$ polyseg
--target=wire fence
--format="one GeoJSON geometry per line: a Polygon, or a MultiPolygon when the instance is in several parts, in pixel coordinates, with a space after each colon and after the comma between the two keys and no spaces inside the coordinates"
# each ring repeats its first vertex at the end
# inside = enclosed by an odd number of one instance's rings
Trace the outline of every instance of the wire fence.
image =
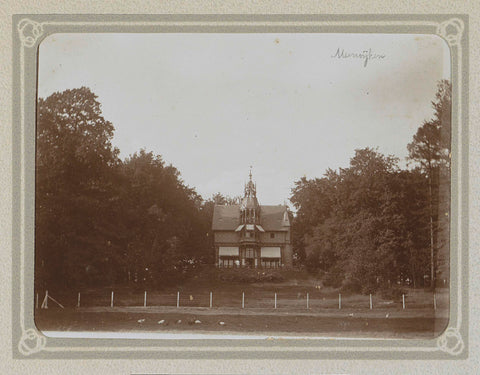
{"type": "Polygon", "coordinates": [[[444,309],[449,307],[448,292],[437,293],[421,291],[415,291],[402,295],[398,300],[387,300],[375,295],[335,295],[331,293],[327,295],[317,292],[310,292],[290,290],[281,292],[259,290],[246,292],[242,291],[193,291],[186,290],[164,293],[156,291],[136,291],[119,289],[110,291],[102,290],[92,290],[80,292],[62,293],[55,297],[46,292],[37,292],[35,298],[35,307],[44,309],[52,306],[61,308],[114,307],[186,307],[263,309],[267,308],[289,310],[309,309],[313,310],[332,309],[415,309],[444,309]]]}

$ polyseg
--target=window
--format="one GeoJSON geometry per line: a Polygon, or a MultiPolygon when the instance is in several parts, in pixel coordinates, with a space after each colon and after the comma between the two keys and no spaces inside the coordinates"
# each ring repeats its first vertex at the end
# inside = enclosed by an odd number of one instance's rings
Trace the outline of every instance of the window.
{"type": "Polygon", "coordinates": [[[279,259],[270,259],[266,258],[261,260],[261,264],[263,268],[279,268],[279,263],[280,265],[279,259]]]}
{"type": "Polygon", "coordinates": [[[239,263],[238,259],[231,257],[223,257],[219,259],[219,267],[228,268],[238,267],[240,263],[239,263]]]}
{"type": "Polygon", "coordinates": [[[270,238],[275,238],[275,233],[270,233],[270,238]]]}

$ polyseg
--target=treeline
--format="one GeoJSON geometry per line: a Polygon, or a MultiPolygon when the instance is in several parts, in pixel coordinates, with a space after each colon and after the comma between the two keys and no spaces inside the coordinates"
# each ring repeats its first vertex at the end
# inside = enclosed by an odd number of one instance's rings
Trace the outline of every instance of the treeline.
{"type": "MultiPolygon", "coordinates": [[[[213,238],[211,227],[214,204],[237,204],[240,197],[226,197],[219,193],[206,200],[183,182],[177,169],[165,163],[159,155],[141,150],[121,161],[118,150],[111,144],[115,127],[103,118],[97,97],[86,87],[56,93],[38,100],[37,117],[35,224],[35,280],[37,288],[97,286],[126,284],[159,286],[177,282],[189,276],[199,264],[214,264],[213,238]]],[[[408,147],[410,167],[401,169],[396,158],[383,155],[371,148],[356,150],[349,167],[326,171],[324,177],[308,180],[304,178],[296,182],[290,199],[297,211],[293,223],[293,242],[296,264],[323,278],[324,284],[362,292],[374,291],[400,283],[415,286],[433,286],[448,279],[449,247],[450,147],[451,88],[449,81],[440,81],[434,104],[434,117],[421,125],[408,147]]]]}
{"type": "Polygon", "coordinates": [[[51,287],[96,286],[128,283],[164,285],[188,276],[188,272],[198,263],[213,263],[213,239],[210,233],[214,199],[206,201],[181,180],[179,171],[171,165],[166,165],[160,156],[141,150],[122,161],[119,157],[119,151],[111,143],[115,127],[102,117],[100,105],[96,97],[88,88],[83,87],[54,94],[38,101],[37,123],[36,177],[35,270],[36,287],[51,287]]]}
{"type": "Polygon", "coordinates": [[[433,102],[434,117],[422,124],[408,146],[410,168],[400,169],[397,157],[386,156],[371,148],[356,150],[348,168],[329,169],[322,178],[302,179],[296,182],[290,200],[298,211],[293,224],[293,240],[297,264],[305,266],[310,272],[323,277],[324,284],[350,290],[368,293],[398,285],[425,286],[446,285],[449,275],[450,151],[451,109],[451,84],[446,80],[439,82],[437,94],[433,102]]]}

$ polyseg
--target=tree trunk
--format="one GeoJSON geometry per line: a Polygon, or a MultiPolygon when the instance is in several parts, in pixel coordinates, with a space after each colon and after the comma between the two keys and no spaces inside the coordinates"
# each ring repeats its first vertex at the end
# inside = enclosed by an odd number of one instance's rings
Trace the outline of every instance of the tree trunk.
{"type": "Polygon", "coordinates": [[[435,287],[435,272],[434,251],[434,241],[433,218],[433,204],[432,199],[433,201],[432,192],[432,171],[430,167],[429,176],[429,205],[430,227],[430,243],[431,267],[430,284],[432,289],[436,288],[435,287]]]}

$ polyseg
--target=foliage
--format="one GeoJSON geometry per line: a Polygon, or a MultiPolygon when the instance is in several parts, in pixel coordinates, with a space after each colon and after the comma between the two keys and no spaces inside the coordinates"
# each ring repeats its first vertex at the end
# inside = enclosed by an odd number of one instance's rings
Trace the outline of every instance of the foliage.
{"type": "Polygon", "coordinates": [[[218,273],[218,279],[223,282],[240,283],[270,282],[281,282],[285,280],[285,277],[283,276],[283,272],[274,270],[268,270],[248,269],[220,269],[218,273]]]}
{"type": "Polygon", "coordinates": [[[369,291],[364,290],[360,281],[355,279],[347,279],[349,280],[344,280],[341,286],[340,290],[342,293],[349,294],[367,293],[367,295],[369,291]]]}
{"type": "Polygon", "coordinates": [[[446,266],[448,262],[449,222],[450,169],[451,117],[451,84],[446,79],[439,82],[435,100],[432,104],[434,111],[434,116],[430,121],[425,121],[414,136],[412,142],[407,146],[410,160],[417,164],[421,172],[425,175],[428,188],[428,206],[430,241],[430,272],[431,286],[435,287],[435,281],[439,272],[442,278],[448,277],[448,270],[446,266]]]}
{"type": "Polygon", "coordinates": [[[324,271],[323,275],[322,282],[325,287],[330,287],[337,288],[341,286],[344,280],[345,276],[345,272],[339,266],[335,266],[328,270],[329,271],[324,271]]]}
{"type": "MultiPolygon", "coordinates": [[[[197,274],[201,264],[214,264],[212,221],[214,205],[238,203],[238,197],[227,197],[218,192],[206,201],[181,180],[180,172],[173,165],[166,165],[161,156],[140,149],[123,161],[119,159],[119,151],[111,143],[114,132],[114,126],[102,116],[100,102],[88,88],[82,87],[39,99],[37,116],[35,262],[37,288],[62,285],[68,287],[133,284],[139,287],[171,285],[197,274]]],[[[411,169],[401,170],[395,157],[383,155],[373,148],[356,149],[348,168],[328,169],[322,177],[296,180],[290,199],[296,210],[292,223],[292,240],[295,264],[322,278],[323,284],[347,291],[377,292],[384,293],[399,282],[424,287],[425,275],[448,278],[449,253],[451,100],[451,84],[447,81],[441,81],[433,104],[434,116],[420,126],[408,147],[411,169]]],[[[220,272],[220,277],[231,281],[250,282],[283,280],[282,272],[270,271],[263,272],[220,272]]]]}
{"type": "Polygon", "coordinates": [[[431,242],[435,245],[435,263],[443,265],[443,270],[448,269],[449,191],[449,156],[451,101],[451,88],[448,81],[440,81],[434,105],[434,119],[426,121],[418,130],[408,148],[411,160],[416,163],[412,169],[402,170],[393,156],[386,156],[371,148],[357,149],[350,161],[349,167],[336,170],[328,169],[323,177],[309,180],[304,177],[295,182],[290,200],[298,211],[292,226],[294,251],[310,273],[323,275],[323,284],[350,290],[361,288],[365,294],[383,289],[398,282],[411,283],[415,286],[424,285],[424,275],[429,274],[431,242]]]}
{"type": "Polygon", "coordinates": [[[36,260],[38,280],[43,286],[56,282],[69,285],[96,281],[106,275],[111,271],[107,264],[110,260],[109,255],[119,250],[114,244],[117,233],[114,217],[115,207],[117,172],[119,163],[118,152],[111,144],[113,133],[113,125],[101,116],[100,105],[88,88],[82,88],[55,93],[46,99],[39,99],[38,108],[36,176],[36,260]]]}
{"type": "Polygon", "coordinates": [[[210,232],[213,210],[194,190],[183,183],[178,170],[171,165],[166,165],[160,156],[141,150],[122,162],[118,157],[119,151],[111,145],[114,127],[102,117],[100,105],[96,97],[87,87],[54,94],[38,101],[36,191],[36,275],[37,287],[47,288],[52,285],[74,286],[130,283],[145,285],[168,285],[187,277],[198,263],[212,262],[212,237],[210,232]]]}
{"type": "Polygon", "coordinates": [[[401,288],[397,286],[395,287],[387,288],[383,288],[379,290],[380,297],[386,300],[391,300],[395,302],[401,302],[403,297],[403,295],[407,296],[407,289],[401,288]]]}
{"type": "Polygon", "coordinates": [[[239,196],[232,197],[223,195],[219,192],[216,192],[209,201],[212,202],[217,205],[229,205],[240,204],[242,198],[239,196]]]}

